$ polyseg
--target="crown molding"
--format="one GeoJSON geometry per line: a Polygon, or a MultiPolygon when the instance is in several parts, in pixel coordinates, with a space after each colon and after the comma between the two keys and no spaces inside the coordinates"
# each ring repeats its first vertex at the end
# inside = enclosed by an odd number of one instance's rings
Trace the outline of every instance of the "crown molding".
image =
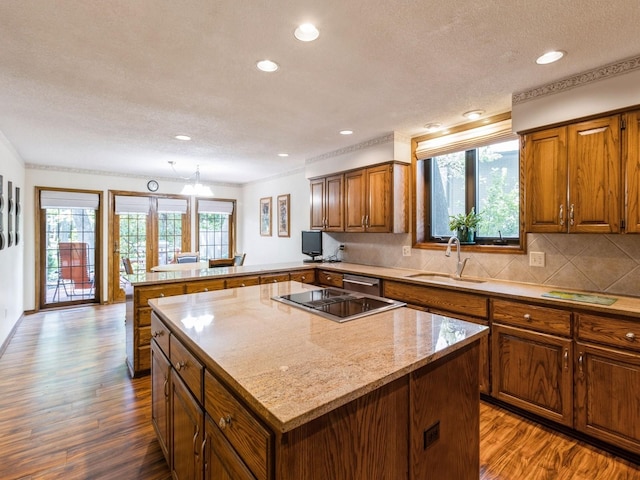
{"type": "MultiPolygon", "coordinates": [[[[26,169],[62,172],[89,175],[94,175],[148,180],[150,177],[149,175],[131,174],[120,173],[108,171],[64,167],[36,164],[28,163],[24,165],[26,169]]],[[[187,180],[181,178],[161,176],[153,176],[154,179],[161,181],[165,181],[179,183],[183,183],[187,180]]],[[[239,183],[217,182],[209,182],[205,180],[203,183],[215,186],[238,187],[244,185],[239,183]]]]}
{"type": "Polygon", "coordinates": [[[303,175],[305,172],[305,167],[299,167],[299,168],[276,174],[272,176],[266,177],[241,184],[242,187],[245,187],[270,181],[302,173],[303,175]]]}
{"type": "Polygon", "coordinates": [[[640,56],[636,56],[587,71],[526,91],[512,94],[512,104],[514,105],[536,99],[537,98],[558,93],[594,82],[631,72],[640,69],[640,56]]]}
{"type": "Polygon", "coordinates": [[[391,142],[396,138],[396,132],[391,132],[389,134],[379,137],[360,143],[322,154],[305,160],[306,165],[326,160],[335,157],[365,149],[374,146],[391,142]]]}

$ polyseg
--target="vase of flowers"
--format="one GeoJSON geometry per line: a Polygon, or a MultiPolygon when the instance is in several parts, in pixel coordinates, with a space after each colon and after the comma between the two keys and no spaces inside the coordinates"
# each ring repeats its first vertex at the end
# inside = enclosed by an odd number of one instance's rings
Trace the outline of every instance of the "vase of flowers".
{"type": "Polygon", "coordinates": [[[466,214],[460,214],[449,217],[449,227],[452,232],[456,232],[456,235],[460,243],[475,243],[475,235],[480,222],[480,214],[475,213],[475,209],[473,208],[466,214]]]}

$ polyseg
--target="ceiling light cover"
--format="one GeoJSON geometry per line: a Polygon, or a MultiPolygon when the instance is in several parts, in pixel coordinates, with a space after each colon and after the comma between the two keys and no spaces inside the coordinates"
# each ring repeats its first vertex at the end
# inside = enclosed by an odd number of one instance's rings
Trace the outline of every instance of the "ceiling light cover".
{"type": "Polygon", "coordinates": [[[341,130],[339,133],[342,135],[349,135],[353,134],[353,131],[351,130],[341,130]]]}
{"type": "Polygon", "coordinates": [[[557,61],[564,57],[566,52],[559,50],[555,51],[551,51],[544,54],[537,58],[536,63],[540,65],[544,65],[552,63],[557,61]]]}
{"type": "Polygon", "coordinates": [[[264,60],[258,61],[256,65],[259,70],[266,72],[275,72],[278,68],[278,64],[270,60],[266,59],[264,60]]]}
{"type": "Polygon", "coordinates": [[[278,153],[278,156],[281,157],[287,157],[290,155],[287,153],[278,153]]]}
{"type": "Polygon", "coordinates": [[[177,136],[176,134],[174,138],[180,140],[184,141],[188,141],[191,140],[191,137],[187,135],[182,134],[178,134],[177,136]]]}
{"type": "Polygon", "coordinates": [[[319,30],[312,24],[308,23],[304,23],[297,27],[293,35],[299,40],[305,42],[309,42],[317,39],[319,35],[319,30]]]}
{"type": "Polygon", "coordinates": [[[470,120],[475,120],[479,118],[484,114],[484,110],[473,110],[464,113],[463,116],[470,120]]]}
{"type": "Polygon", "coordinates": [[[442,124],[440,123],[430,123],[428,124],[427,124],[423,127],[429,132],[434,132],[439,130],[442,128],[442,124]]]}

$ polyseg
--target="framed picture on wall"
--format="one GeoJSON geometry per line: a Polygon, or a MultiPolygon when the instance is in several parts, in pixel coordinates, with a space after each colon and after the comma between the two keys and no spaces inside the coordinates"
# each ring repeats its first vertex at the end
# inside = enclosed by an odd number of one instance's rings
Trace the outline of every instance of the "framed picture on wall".
{"type": "Polygon", "coordinates": [[[290,193],[285,195],[281,195],[277,197],[277,207],[278,229],[278,237],[290,237],[290,213],[289,209],[290,197],[290,193]]]}
{"type": "Polygon", "coordinates": [[[260,236],[271,236],[271,209],[272,201],[271,197],[260,198],[260,236]]]}

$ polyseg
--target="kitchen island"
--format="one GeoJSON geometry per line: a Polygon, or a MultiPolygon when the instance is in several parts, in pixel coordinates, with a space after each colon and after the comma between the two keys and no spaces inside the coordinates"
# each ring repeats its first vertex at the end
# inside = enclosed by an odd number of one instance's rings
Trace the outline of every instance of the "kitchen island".
{"type": "Polygon", "coordinates": [[[301,480],[314,479],[412,479],[437,478],[477,479],[479,475],[479,429],[478,344],[489,331],[483,326],[403,307],[341,323],[271,300],[275,296],[320,288],[296,282],[282,282],[155,299],[148,301],[151,307],[153,422],[171,468],[178,478],[210,478],[301,480]]]}

